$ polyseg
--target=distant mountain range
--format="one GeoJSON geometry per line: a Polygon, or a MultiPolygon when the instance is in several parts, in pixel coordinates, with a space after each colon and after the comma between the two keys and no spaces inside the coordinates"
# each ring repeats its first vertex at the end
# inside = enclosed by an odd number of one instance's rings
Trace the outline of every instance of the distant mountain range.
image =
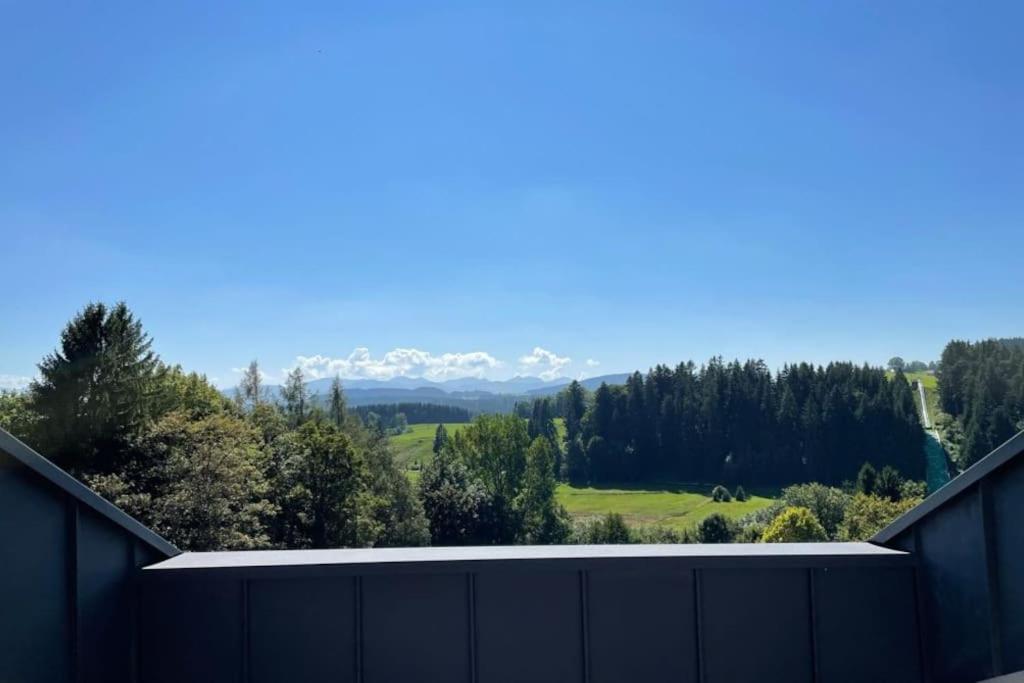
{"type": "MultiPolygon", "coordinates": [[[[546,380],[536,377],[517,376],[507,380],[492,380],[477,378],[463,378],[436,382],[424,378],[398,377],[388,380],[359,379],[341,380],[349,404],[353,406],[377,404],[406,403],[432,403],[464,407],[476,412],[504,412],[512,409],[516,402],[556,394],[571,382],[570,377],[546,380]]],[[[603,384],[623,384],[629,374],[621,373],[600,376],[581,380],[581,384],[590,391],[603,384]]],[[[306,386],[313,397],[327,397],[333,379],[325,378],[309,381],[306,386]]],[[[266,385],[263,390],[271,397],[277,397],[281,388],[277,385],[266,385]]],[[[224,395],[233,396],[235,388],[222,389],[224,395]]]]}

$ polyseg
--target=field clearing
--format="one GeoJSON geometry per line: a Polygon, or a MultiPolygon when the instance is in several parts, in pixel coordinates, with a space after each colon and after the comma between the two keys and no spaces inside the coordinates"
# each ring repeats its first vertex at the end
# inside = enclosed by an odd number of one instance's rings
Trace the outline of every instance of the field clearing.
{"type": "Polygon", "coordinates": [[[752,495],[746,502],[715,503],[710,496],[712,486],[655,484],[614,488],[573,487],[567,484],[560,484],[556,492],[557,499],[572,516],[580,518],[600,516],[610,513],[619,513],[631,525],[659,525],[679,530],[692,527],[712,513],[719,512],[733,520],[772,504],[773,500],[769,497],[752,495]]]}
{"type": "MultiPolygon", "coordinates": [[[[710,514],[718,511],[733,520],[772,504],[774,491],[749,491],[751,498],[743,502],[715,503],[710,496],[713,485],[660,483],[623,485],[619,487],[576,487],[562,483],[556,490],[556,498],[574,518],[582,518],[603,516],[609,513],[619,513],[631,525],[658,525],[680,530],[693,527],[710,514]]],[[[433,459],[432,446],[437,423],[411,425],[407,433],[390,437],[396,460],[414,484],[419,481],[422,467],[433,459]]],[[[463,428],[465,424],[444,424],[450,435],[463,428]]],[[[564,436],[564,421],[557,418],[556,423],[560,436],[564,436]]]]}
{"type": "MultiPolygon", "coordinates": [[[[410,430],[402,434],[390,437],[396,460],[400,467],[412,470],[418,470],[433,458],[433,442],[438,423],[410,424],[410,430]]],[[[466,423],[445,423],[445,428],[450,436],[463,428],[466,423]]]]}

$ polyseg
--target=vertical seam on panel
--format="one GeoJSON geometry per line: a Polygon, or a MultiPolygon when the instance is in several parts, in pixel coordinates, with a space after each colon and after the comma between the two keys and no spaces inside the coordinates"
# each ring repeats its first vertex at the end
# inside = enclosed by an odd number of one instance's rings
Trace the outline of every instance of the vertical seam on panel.
{"type": "Polygon", "coordinates": [[[702,593],[702,570],[698,569],[694,569],[693,574],[695,609],[696,660],[697,675],[697,679],[700,683],[704,683],[706,679],[706,675],[704,659],[703,634],[702,593]]]}
{"type": "Polygon", "coordinates": [[[588,574],[587,570],[580,570],[578,574],[580,590],[581,620],[581,632],[583,663],[583,669],[582,674],[584,683],[589,683],[590,679],[590,658],[589,625],[588,574]]]}
{"type": "Polygon", "coordinates": [[[1001,626],[1000,621],[1000,598],[997,551],[995,541],[993,506],[991,484],[986,478],[979,482],[978,491],[980,502],[986,576],[986,590],[988,600],[990,648],[992,675],[997,676],[1003,674],[1001,626]]]}
{"type": "Polygon", "coordinates": [[[362,576],[357,576],[354,580],[355,604],[355,663],[355,678],[358,683],[362,683],[363,679],[363,631],[362,576]]]}
{"type": "Polygon", "coordinates": [[[820,680],[816,606],[815,577],[817,571],[813,568],[807,569],[810,628],[811,661],[812,667],[812,680],[816,682],[820,680]]]}
{"type": "Polygon", "coordinates": [[[928,683],[932,680],[931,669],[931,660],[929,650],[929,638],[925,630],[928,624],[924,582],[925,578],[925,568],[923,560],[921,535],[919,525],[913,525],[912,538],[914,553],[914,576],[916,611],[920,668],[920,679],[928,683]]]}
{"type": "Polygon", "coordinates": [[[467,588],[469,647],[469,659],[470,677],[471,683],[477,683],[478,677],[477,654],[476,611],[476,574],[470,571],[467,575],[467,588]]]}
{"type": "Polygon", "coordinates": [[[68,589],[68,596],[70,651],[71,681],[81,681],[80,646],[79,580],[79,513],[78,504],[69,494],[66,498],[66,537],[67,559],[66,569],[68,589]]]}
{"type": "Polygon", "coordinates": [[[129,680],[133,683],[137,683],[139,679],[139,636],[140,622],[139,615],[140,611],[139,606],[140,597],[139,574],[137,552],[137,541],[132,537],[128,535],[128,551],[127,556],[129,567],[129,624],[130,630],[129,639],[129,680]]]}
{"type": "Polygon", "coordinates": [[[250,615],[249,602],[249,579],[246,578],[242,580],[241,620],[242,650],[242,679],[245,683],[249,683],[250,679],[250,656],[251,652],[249,620],[250,615]]]}

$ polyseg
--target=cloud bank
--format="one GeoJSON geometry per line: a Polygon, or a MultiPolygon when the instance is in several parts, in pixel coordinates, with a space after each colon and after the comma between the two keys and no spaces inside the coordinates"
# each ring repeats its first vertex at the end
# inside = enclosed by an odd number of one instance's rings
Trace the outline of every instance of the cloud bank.
{"type": "Polygon", "coordinates": [[[530,354],[519,358],[521,372],[539,377],[544,380],[552,380],[564,375],[562,370],[573,361],[568,357],[561,357],[554,353],[540,347],[535,347],[530,354]]]}
{"type": "Polygon", "coordinates": [[[296,364],[307,378],[316,379],[338,375],[343,378],[388,380],[400,376],[425,378],[434,381],[470,377],[483,378],[487,371],[501,367],[502,363],[489,353],[481,351],[435,355],[429,352],[413,348],[396,348],[377,358],[373,357],[369,349],[365,347],[357,347],[345,359],[319,355],[296,357],[296,364]]]}

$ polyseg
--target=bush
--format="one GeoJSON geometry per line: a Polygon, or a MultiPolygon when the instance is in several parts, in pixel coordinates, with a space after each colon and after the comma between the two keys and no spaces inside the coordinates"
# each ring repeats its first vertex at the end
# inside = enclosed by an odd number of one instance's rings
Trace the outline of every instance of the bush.
{"type": "Polygon", "coordinates": [[[790,507],[783,511],[765,530],[762,536],[762,541],[772,543],[815,542],[827,540],[827,533],[819,521],[809,509],[802,507],[790,507]]]}
{"type": "Polygon", "coordinates": [[[876,496],[857,494],[853,499],[848,509],[840,534],[841,540],[854,541],[863,541],[867,540],[890,523],[897,517],[922,501],[917,498],[910,498],[895,502],[876,496]]]}
{"type": "Polygon", "coordinates": [[[732,497],[727,488],[722,485],[717,485],[712,489],[711,496],[714,502],[731,502],[732,497]]]}
{"type": "Polygon", "coordinates": [[[748,501],[749,497],[742,486],[743,485],[738,485],[734,492],[733,497],[736,501],[741,502],[748,501]]]}
{"type": "Polygon", "coordinates": [[[900,500],[903,481],[902,477],[896,469],[887,465],[877,475],[874,492],[877,496],[885,498],[893,502],[900,500]]]}
{"type": "Polygon", "coordinates": [[[829,539],[837,538],[840,526],[845,516],[847,508],[850,502],[851,496],[840,489],[818,483],[789,486],[782,491],[781,498],[786,508],[793,507],[803,507],[809,509],[822,525],[829,539]]]}
{"type": "Polygon", "coordinates": [[[699,543],[728,543],[734,541],[738,530],[737,524],[720,513],[713,513],[698,523],[696,532],[699,543]]]}
{"type": "Polygon", "coordinates": [[[631,533],[622,515],[615,513],[610,513],[603,517],[589,519],[576,523],[572,535],[572,542],[579,544],[626,544],[632,542],[631,533]]]}
{"type": "Polygon", "coordinates": [[[863,494],[872,495],[875,491],[877,476],[877,472],[870,462],[865,462],[859,471],[856,483],[856,491],[863,494]]]}

